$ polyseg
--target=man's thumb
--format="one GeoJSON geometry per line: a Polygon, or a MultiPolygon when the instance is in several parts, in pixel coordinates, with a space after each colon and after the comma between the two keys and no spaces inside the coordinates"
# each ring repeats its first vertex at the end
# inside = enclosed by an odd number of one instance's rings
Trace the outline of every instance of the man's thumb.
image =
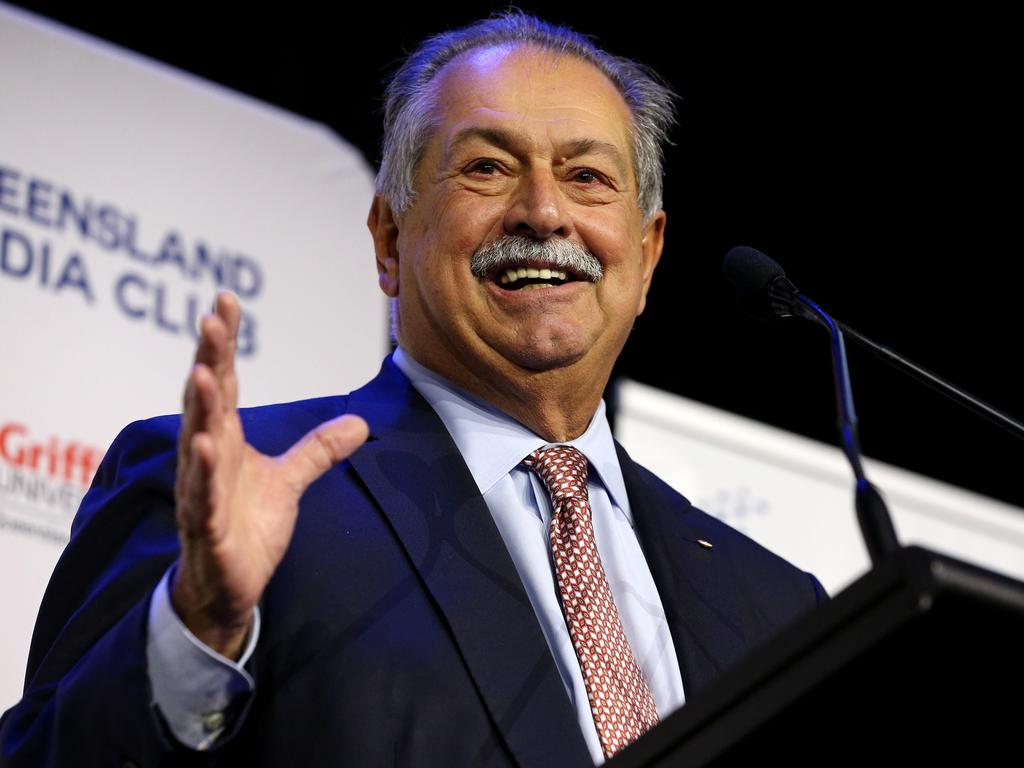
{"type": "Polygon", "coordinates": [[[349,413],[322,424],[309,432],[280,457],[291,485],[301,494],[306,488],[337,463],[345,459],[364,443],[368,436],[368,424],[360,417],[349,413]]]}

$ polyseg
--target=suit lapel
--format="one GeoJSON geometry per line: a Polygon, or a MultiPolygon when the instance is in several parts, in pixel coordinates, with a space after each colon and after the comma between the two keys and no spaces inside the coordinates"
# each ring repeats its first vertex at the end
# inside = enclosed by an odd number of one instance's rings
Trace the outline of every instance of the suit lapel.
{"type": "Polygon", "coordinates": [[[685,695],[689,701],[745,652],[747,646],[742,628],[726,603],[734,581],[719,551],[701,546],[697,540],[711,538],[687,521],[692,508],[689,502],[680,503],[661,489],[634,464],[622,446],[615,443],[639,539],[666,612],[683,679],[685,695]]]}
{"type": "Polygon", "coordinates": [[[350,412],[360,414],[370,423],[371,440],[349,460],[382,509],[447,623],[485,704],[516,761],[525,768],[559,765],[591,765],[591,760],[563,684],[513,562],[468,469],[440,419],[388,357],[377,379],[351,395],[350,412]]]}

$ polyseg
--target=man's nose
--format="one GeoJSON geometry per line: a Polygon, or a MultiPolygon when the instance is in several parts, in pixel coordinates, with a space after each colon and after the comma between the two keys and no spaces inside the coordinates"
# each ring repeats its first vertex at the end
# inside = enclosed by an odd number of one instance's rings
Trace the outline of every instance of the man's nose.
{"type": "Polygon", "coordinates": [[[559,183],[550,170],[533,170],[520,178],[505,219],[505,228],[507,233],[536,238],[561,237],[569,237],[574,230],[569,210],[569,202],[559,187],[559,183]]]}

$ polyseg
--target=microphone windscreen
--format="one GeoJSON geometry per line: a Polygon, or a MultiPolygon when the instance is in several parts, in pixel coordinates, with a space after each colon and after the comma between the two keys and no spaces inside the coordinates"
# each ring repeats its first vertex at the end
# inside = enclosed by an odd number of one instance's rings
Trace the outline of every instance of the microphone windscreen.
{"type": "Polygon", "coordinates": [[[723,270],[728,280],[743,294],[764,292],[775,279],[785,276],[785,272],[779,264],[763,253],[748,246],[738,246],[733,248],[726,254],[723,264],[723,270]]]}
{"type": "Polygon", "coordinates": [[[736,246],[727,253],[723,263],[724,274],[737,289],[736,300],[741,309],[747,314],[759,320],[776,320],[791,315],[788,296],[796,292],[795,287],[786,279],[785,272],[779,264],[763,253],[748,246],[736,246]],[[779,293],[781,287],[784,293],[779,293]]]}

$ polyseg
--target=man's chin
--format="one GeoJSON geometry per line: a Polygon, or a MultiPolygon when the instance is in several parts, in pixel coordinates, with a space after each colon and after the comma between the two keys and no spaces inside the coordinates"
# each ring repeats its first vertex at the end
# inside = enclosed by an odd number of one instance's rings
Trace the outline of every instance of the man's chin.
{"type": "Polygon", "coordinates": [[[505,352],[504,357],[518,367],[536,373],[554,371],[572,366],[582,360],[586,353],[586,349],[571,347],[559,344],[534,346],[530,345],[521,346],[505,352]]]}

